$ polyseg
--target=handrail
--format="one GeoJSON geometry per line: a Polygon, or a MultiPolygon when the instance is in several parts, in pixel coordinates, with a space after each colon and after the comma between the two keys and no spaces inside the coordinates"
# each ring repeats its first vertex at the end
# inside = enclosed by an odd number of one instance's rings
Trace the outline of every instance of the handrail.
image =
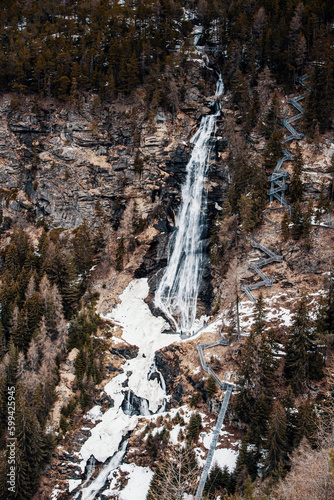
{"type": "MultiPolygon", "coordinates": [[[[288,205],[284,198],[284,195],[287,188],[285,181],[287,174],[282,175],[277,175],[280,171],[280,169],[284,161],[289,161],[293,159],[294,155],[288,151],[284,149],[284,156],[278,159],[274,171],[276,175],[273,174],[269,176],[269,181],[271,182],[271,186],[267,193],[270,197],[270,203],[272,203],[275,197],[282,205],[288,205]],[[282,178],[284,182],[279,182],[282,178]]],[[[303,100],[308,95],[307,94],[301,94],[287,98],[287,103],[293,106],[299,113],[291,117],[283,120],[282,124],[290,134],[281,141],[284,144],[293,140],[300,140],[305,136],[296,130],[291,124],[292,123],[299,120],[304,115],[304,110],[299,101],[303,100]]],[[[296,78],[295,81],[301,84],[309,91],[308,87],[304,83],[307,79],[309,75],[303,75],[305,76],[296,78]]]]}
{"type": "Polygon", "coordinates": [[[257,262],[249,262],[249,268],[255,271],[259,275],[262,280],[250,285],[242,285],[240,290],[244,291],[251,300],[251,301],[255,302],[255,299],[250,291],[258,288],[262,286],[268,287],[273,285],[273,280],[264,274],[261,268],[273,262],[282,262],[283,257],[274,253],[273,251],[261,244],[256,240],[252,240],[251,243],[252,247],[261,250],[269,256],[267,259],[258,260],[257,262]]]}
{"type": "Polygon", "coordinates": [[[195,500],[200,500],[202,496],[209,471],[219,437],[220,431],[224,420],[231,394],[234,388],[234,383],[227,381],[227,373],[225,376],[224,382],[222,382],[212,369],[210,365],[205,362],[203,350],[220,345],[228,346],[230,341],[222,336],[220,339],[210,344],[197,344],[197,348],[203,370],[209,373],[214,379],[221,390],[226,391],[223,402],[221,406],[209,450],[196,493],[195,500]]]}

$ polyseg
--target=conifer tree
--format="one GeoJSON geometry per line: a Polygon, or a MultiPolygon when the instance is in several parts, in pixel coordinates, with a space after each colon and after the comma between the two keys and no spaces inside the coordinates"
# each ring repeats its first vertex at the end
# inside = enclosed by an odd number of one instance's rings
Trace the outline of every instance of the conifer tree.
{"type": "Polygon", "coordinates": [[[245,482],[248,475],[250,476],[252,480],[256,480],[258,469],[257,465],[260,457],[258,450],[254,450],[254,446],[250,446],[248,450],[248,442],[247,437],[244,437],[241,442],[241,447],[239,448],[239,452],[236,465],[235,472],[234,472],[238,486],[242,488],[244,485],[243,483],[245,482]]]}
{"type": "Polygon", "coordinates": [[[124,238],[122,235],[121,238],[119,240],[116,251],[116,270],[119,271],[123,270],[123,262],[125,253],[124,238]]]}
{"type": "Polygon", "coordinates": [[[79,272],[86,276],[93,264],[94,252],[93,240],[91,232],[89,228],[86,220],[85,219],[82,225],[75,229],[74,233],[75,233],[72,243],[74,251],[74,260],[77,268],[79,272]]]}
{"type": "Polygon", "coordinates": [[[307,438],[310,443],[313,447],[316,443],[317,420],[315,411],[314,406],[308,399],[305,403],[301,404],[298,408],[298,412],[296,418],[296,426],[294,436],[294,447],[298,446],[304,437],[307,438]]]}
{"type": "Polygon", "coordinates": [[[299,200],[293,205],[292,210],[291,220],[293,224],[291,232],[292,236],[294,240],[298,240],[302,237],[303,231],[303,224],[304,220],[300,201],[299,200]]]}
{"type": "Polygon", "coordinates": [[[312,198],[310,198],[307,205],[306,209],[303,214],[303,222],[302,237],[304,240],[304,247],[310,250],[311,244],[310,238],[312,226],[313,208],[313,202],[312,198]]]}
{"type": "Polygon", "coordinates": [[[321,219],[321,215],[326,213],[329,211],[330,207],[330,200],[326,193],[325,192],[326,188],[324,182],[322,182],[319,197],[317,203],[317,220],[320,221],[321,219]]]}
{"type": "Polygon", "coordinates": [[[285,412],[282,404],[278,401],[273,409],[268,425],[267,442],[266,444],[267,452],[265,464],[265,469],[266,475],[270,475],[275,471],[277,471],[278,467],[285,462],[287,451],[287,424],[285,412]]]}
{"type": "Polygon", "coordinates": [[[285,410],[285,413],[287,425],[287,434],[288,452],[292,451],[294,440],[295,430],[296,426],[295,405],[295,398],[294,394],[290,385],[289,385],[284,396],[282,400],[282,405],[285,410]]]}
{"type": "Polygon", "coordinates": [[[268,141],[266,149],[264,153],[264,164],[265,168],[270,170],[274,169],[276,165],[278,160],[282,155],[283,149],[282,151],[282,146],[281,142],[282,140],[282,136],[280,131],[273,131],[270,136],[268,141]]]}
{"type": "Polygon", "coordinates": [[[239,372],[239,391],[237,396],[236,411],[239,417],[245,422],[250,424],[254,432],[254,437],[257,432],[256,428],[263,432],[266,426],[266,416],[268,417],[271,410],[274,372],[276,368],[273,352],[274,343],[272,334],[265,331],[265,321],[264,302],[261,294],[255,305],[254,318],[254,322],[249,337],[247,337],[242,353],[239,372]]]}
{"type": "Polygon", "coordinates": [[[217,391],[217,385],[213,376],[211,374],[208,380],[207,389],[207,393],[209,398],[212,398],[217,391]]]}
{"type": "Polygon", "coordinates": [[[134,161],[134,166],[133,164],[134,170],[134,171],[140,175],[141,175],[144,167],[144,163],[142,158],[140,157],[140,153],[139,149],[137,149],[134,161]]]}
{"type": "Polygon", "coordinates": [[[293,164],[293,173],[291,181],[290,192],[290,197],[293,204],[297,203],[302,201],[303,195],[303,187],[302,180],[301,175],[302,177],[303,162],[301,150],[299,145],[297,143],[295,157],[293,164]]]}
{"type": "Polygon", "coordinates": [[[218,464],[214,464],[209,473],[205,486],[204,490],[204,494],[212,496],[223,495],[227,493],[232,493],[231,488],[231,481],[230,474],[226,465],[223,470],[218,464]]]}
{"type": "Polygon", "coordinates": [[[290,226],[289,228],[290,220],[289,214],[286,210],[282,219],[281,226],[281,231],[284,239],[286,242],[289,238],[290,234],[290,226]]]}
{"type": "Polygon", "coordinates": [[[17,459],[16,470],[16,493],[18,498],[26,499],[30,499],[38,485],[38,480],[40,472],[40,467],[42,460],[41,445],[42,435],[37,421],[31,411],[30,406],[26,399],[23,388],[19,385],[16,392],[16,401],[17,405],[16,416],[17,459]]]}
{"type": "Polygon", "coordinates": [[[190,443],[195,441],[196,442],[197,440],[202,427],[202,419],[200,414],[196,412],[193,415],[192,413],[188,426],[187,438],[190,443]]]}
{"type": "Polygon", "coordinates": [[[286,349],[285,368],[285,375],[296,395],[300,394],[309,379],[319,379],[322,375],[323,360],[319,354],[314,339],[314,334],[309,313],[307,296],[303,296],[300,301],[295,312],[286,349]]]}

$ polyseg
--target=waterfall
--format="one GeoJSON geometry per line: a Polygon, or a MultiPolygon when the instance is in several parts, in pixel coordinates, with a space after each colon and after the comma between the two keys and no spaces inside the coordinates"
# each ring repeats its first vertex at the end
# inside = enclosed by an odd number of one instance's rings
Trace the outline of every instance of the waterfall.
{"type": "Polygon", "coordinates": [[[83,488],[76,494],[74,498],[81,498],[81,500],[94,500],[97,496],[100,491],[105,488],[106,482],[111,471],[117,468],[121,464],[126,451],[128,440],[124,440],[119,450],[115,453],[113,457],[105,463],[102,469],[94,480],[87,486],[83,488]]]}
{"type": "MultiPolygon", "coordinates": [[[[206,178],[212,144],[210,140],[217,118],[220,114],[220,107],[214,114],[203,116],[199,128],[191,140],[194,146],[191,156],[186,168],[187,174],[181,193],[181,203],[176,220],[176,227],[169,241],[168,256],[168,262],[155,296],[155,305],[160,308],[174,325],[176,329],[189,330],[193,324],[196,316],[197,299],[205,261],[205,245],[203,239],[205,233],[207,192],[203,184],[206,178]]],[[[217,82],[215,96],[219,97],[225,89],[220,74],[217,82]]]]}

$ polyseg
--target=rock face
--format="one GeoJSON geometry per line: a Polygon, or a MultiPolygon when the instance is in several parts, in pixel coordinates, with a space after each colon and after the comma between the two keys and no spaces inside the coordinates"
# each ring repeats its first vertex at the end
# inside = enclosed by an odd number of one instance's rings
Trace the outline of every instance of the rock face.
{"type": "Polygon", "coordinates": [[[105,215],[113,225],[117,225],[129,198],[141,198],[147,213],[158,205],[159,201],[172,207],[170,216],[172,220],[179,190],[179,183],[183,176],[189,148],[181,144],[186,141],[194,123],[191,118],[183,114],[176,119],[177,126],[173,127],[170,117],[150,123],[144,121],[144,111],[137,107],[133,117],[133,110],[121,105],[108,106],[95,109],[72,110],[68,107],[60,108],[50,103],[45,103],[45,108],[28,101],[18,109],[12,109],[9,97],[2,99],[0,107],[0,182],[4,215],[11,217],[21,211],[30,211],[34,218],[45,218],[54,227],[73,228],[85,218],[92,222],[98,216],[105,215]],[[134,159],[137,148],[143,161],[142,173],[134,170],[134,159]]]}
{"type": "MultiPolygon", "coordinates": [[[[186,175],[186,167],[191,151],[189,140],[196,130],[201,113],[208,113],[210,109],[202,104],[195,91],[188,99],[197,99],[193,107],[179,112],[177,116],[161,112],[147,118],[147,111],[140,102],[132,105],[119,102],[94,108],[93,99],[77,110],[70,104],[60,106],[54,102],[39,102],[29,97],[18,107],[8,95],[0,101],[0,193],[3,224],[9,225],[23,214],[32,222],[40,220],[46,221],[49,227],[75,228],[86,219],[90,225],[100,225],[101,219],[115,230],[126,225],[131,226],[135,210],[140,218],[156,228],[159,232],[150,245],[136,277],[150,277],[151,290],[154,292],[160,271],[166,264],[169,235],[173,231],[180,200],[180,191],[186,175]],[[136,155],[140,160],[139,168],[135,163],[136,155]]],[[[213,143],[208,184],[208,220],[213,220],[228,184],[226,168],[218,156],[225,144],[221,139],[213,143]]],[[[205,308],[211,301],[210,273],[208,267],[204,274],[203,286],[200,294],[201,306],[205,308]]]]}

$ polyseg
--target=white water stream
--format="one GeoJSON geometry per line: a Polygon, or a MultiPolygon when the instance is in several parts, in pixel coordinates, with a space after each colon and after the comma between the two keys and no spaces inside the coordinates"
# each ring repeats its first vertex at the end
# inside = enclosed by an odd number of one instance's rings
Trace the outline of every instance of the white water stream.
{"type": "MultiPolygon", "coordinates": [[[[191,140],[194,146],[190,159],[187,165],[187,176],[181,192],[182,199],[176,222],[175,230],[170,238],[169,247],[168,263],[155,295],[155,305],[161,309],[169,320],[173,323],[176,329],[183,331],[191,329],[196,317],[197,299],[205,261],[205,247],[203,241],[206,222],[206,208],[207,196],[205,185],[211,149],[211,136],[214,130],[217,118],[220,114],[220,108],[213,114],[202,117],[199,128],[191,140]]],[[[220,75],[216,85],[216,99],[221,95],[225,89],[220,75]]]]}
{"type": "MultiPolygon", "coordinates": [[[[105,386],[104,391],[113,399],[113,404],[101,417],[101,421],[91,429],[91,434],[80,450],[82,472],[87,466],[87,478],[72,498],[90,500],[99,497],[99,493],[107,487],[111,472],[121,464],[126,451],[127,435],[135,429],[140,418],[164,411],[166,403],[166,385],[162,374],[155,365],[155,352],[175,340],[174,336],[161,334],[167,325],[163,318],[153,316],[145,301],[149,291],[147,279],[132,280],[120,297],[121,302],[106,318],[122,326],[124,341],[139,348],[137,357],[127,360],[122,367],[122,371],[105,386]],[[133,395],[140,399],[139,416],[131,411],[133,395]],[[93,480],[95,459],[105,464],[93,480]]],[[[156,295],[156,303],[176,326],[183,329],[190,328],[195,319],[197,297],[203,270],[205,248],[202,241],[205,227],[206,192],[204,187],[208,166],[210,151],[210,139],[220,110],[213,114],[202,118],[199,129],[192,139],[194,147],[187,169],[187,177],[182,190],[182,201],[177,219],[176,230],[171,238],[169,262],[156,295]]],[[[221,96],[224,87],[220,76],[216,86],[216,97],[221,96]]]]}
{"type": "MultiPolygon", "coordinates": [[[[81,500],[94,500],[97,496],[101,489],[105,487],[106,482],[110,473],[120,465],[126,452],[126,449],[128,441],[124,441],[119,449],[109,461],[105,464],[100,472],[96,478],[87,487],[82,487],[81,492],[81,500]]],[[[80,498],[80,493],[77,493],[74,498],[80,498]]],[[[83,486],[85,486],[85,482],[83,486]]]]}

